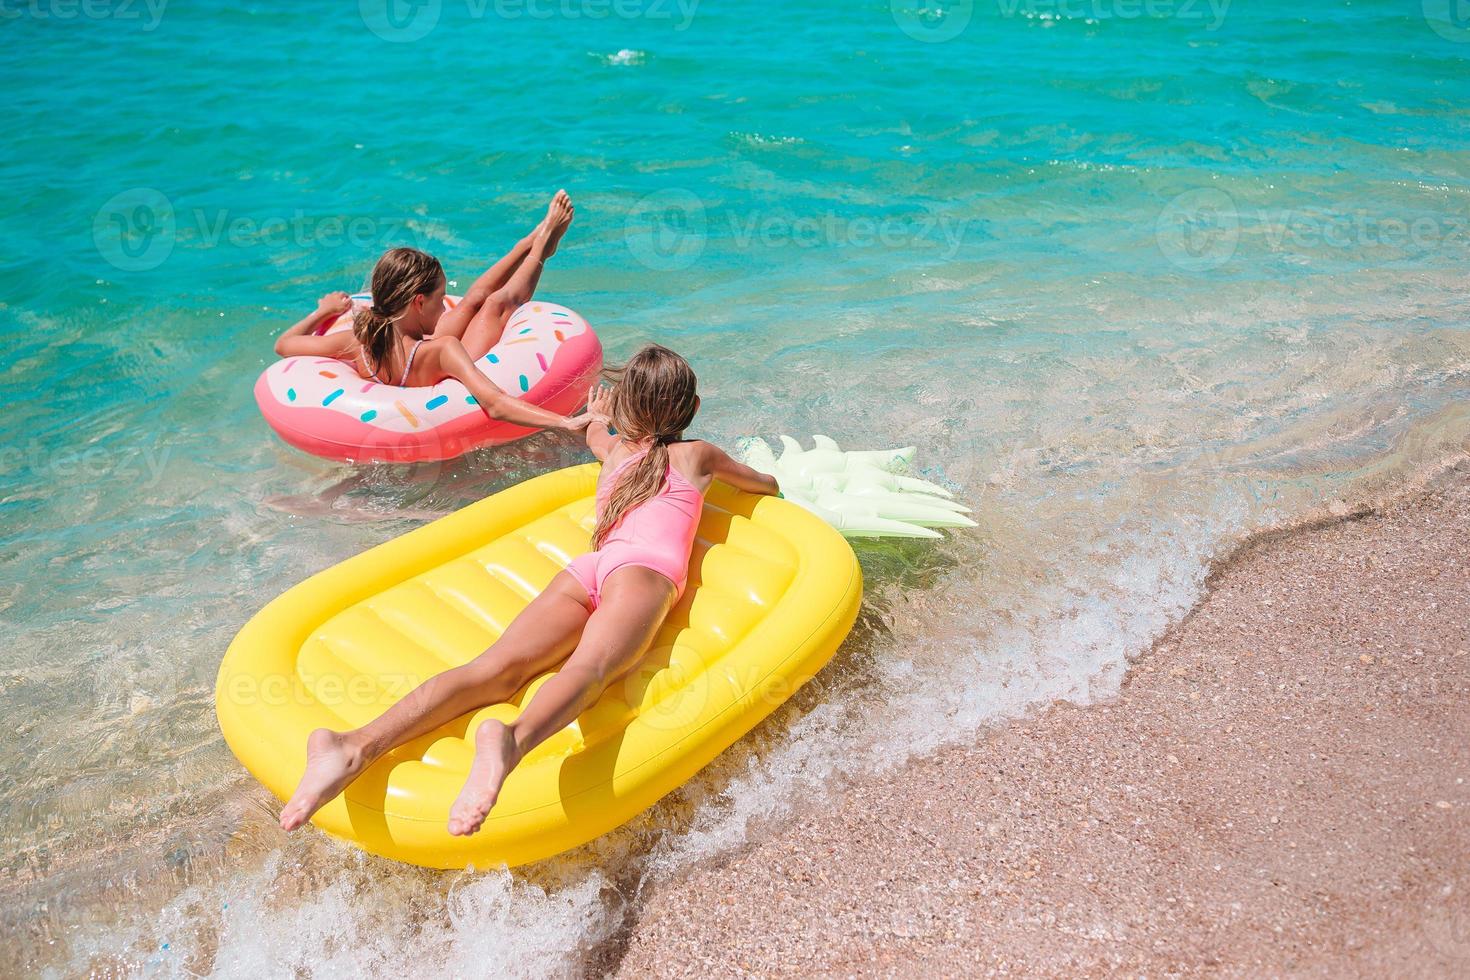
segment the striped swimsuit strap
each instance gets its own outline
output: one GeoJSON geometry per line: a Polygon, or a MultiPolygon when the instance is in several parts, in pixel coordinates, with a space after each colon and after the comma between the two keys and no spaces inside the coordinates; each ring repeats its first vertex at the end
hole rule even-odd
{"type": "Polygon", "coordinates": [[[424,343],[424,339],[421,338],[416,341],[407,358],[403,372],[398,384],[399,388],[405,386],[408,377],[411,369],[414,358],[420,346],[424,343]]]}
{"type": "MultiPolygon", "coordinates": [[[[397,386],[404,387],[410,372],[414,358],[420,345],[425,342],[422,338],[416,341],[407,358],[405,366],[397,386]]],[[[359,356],[362,361],[364,368],[368,369],[368,378],[377,383],[382,384],[386,383],[379,378],[376,370],[371,369],[364,351],[359,350],[359,356]]]]}

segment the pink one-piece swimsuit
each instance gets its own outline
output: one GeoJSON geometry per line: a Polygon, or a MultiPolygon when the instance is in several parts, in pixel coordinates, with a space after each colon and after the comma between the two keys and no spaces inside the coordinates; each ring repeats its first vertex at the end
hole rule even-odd
{"type": "MultiPolygon", "coordinates": [[[[594,609],[599,605],[603,583],[612,572],[630,565],[646,567],[669,579],[676,587],[676,598],[682,596],[686,585],[690,555],[702,510],[703,495],[670,463],[659,493],[626,513],[604,540],[600,549],[577,557],[566,568],[585,589],[594,609]]],[[[628,458],[601,482],[595,495],[598,515],[603,513],[621,471],[646,454],[638,453],[628,458]]]]}

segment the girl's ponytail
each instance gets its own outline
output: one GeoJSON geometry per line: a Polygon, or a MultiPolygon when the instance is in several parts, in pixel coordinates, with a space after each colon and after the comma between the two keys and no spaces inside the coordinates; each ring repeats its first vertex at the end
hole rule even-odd
{"type": "Polygon", "coordinates": [[[600,548],[606,538],[626,514],[642,503],[654,497],[662,490],[669,463],[669,456],[666,443],[656,441],[642,458],[619,474],[616,484],[594,532],[592,546],[594,550],[600,548]]]}
{"type": "Polygon", "coordinates": [[[367,308],[361,308],[356,311],[353,322],[353,333],[364,354],[364,360],[375,374],[387,363],[392,351],[396,334],[392,319],[384,314],[380,308],[375,304],[367,308]]]}

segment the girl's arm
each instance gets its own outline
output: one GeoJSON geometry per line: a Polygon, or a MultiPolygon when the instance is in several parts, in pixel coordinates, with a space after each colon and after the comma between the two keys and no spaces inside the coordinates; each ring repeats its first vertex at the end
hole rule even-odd
{"type": "Polygon", "coordinates": [[[594,419],[586,428],[586,442],[589,449],[599,461],[605,461],[617,442],[617,438],[612,432],[608,422],[594,419]]]}
{"type": "Polygon", "coordinates": [[[587,415],[569,418],[511,397],[487,379],[476,367],[458,338],[446,337],[438,340],[431,340],[425,345],[424,352],[436,357],[438,366],[443,373],[460,381],[475,398],[479,407],[489,418],[527,427],[579,432],[588,427],[591,417],[587,415]]]}
{"type": "Polygon", "coordinates": [[[776,495],[781,492],[776,479],[735,460],[719,447],[702,441],[701,465],[705,472],[738,490],[760,495],[776,495]]]}
{"type": "Polygon", "coordinates": [[[316,336],[316,330],[352,308],[351,298],[344,292],[334,292],[321,297],[315,311],[286,330],[275,342],[275,353],[279,356],[316,356],[339,357],[344,355],[354,341],[350,332],[345,331],[325,336],[316,336]]]}

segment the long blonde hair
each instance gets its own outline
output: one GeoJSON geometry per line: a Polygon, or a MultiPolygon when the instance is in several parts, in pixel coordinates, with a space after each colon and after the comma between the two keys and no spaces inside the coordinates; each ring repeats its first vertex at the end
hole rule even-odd
{"type": "Polygon", "coordinates": [[[352,332],[364,353],[364,359],[370,370],[376,374],[386,366],[395,346],[397,334],[394,324],[402,316],[415,296],[433,294],[444,276],[441,264],[432,256],[415,248],[400,247],[387,250],[375,265],[370,282],[372,305],[355,313],[352,332]]]}
{"type": "Polygon", "coordinates": [[[625,443],[653,442],[649,450],[639,461],[619,473],[606,506],[599,515],[591,546],[600,549],[606,537],[627,513],[661,492],[669,464],[668,444],[679,439],[698,411],[697,378],[687,361],[674,351],[654,343],[641,348],[622,368],[604,372],[604,377],[614,381],[611,397],[611,424],[625,443]]]}

